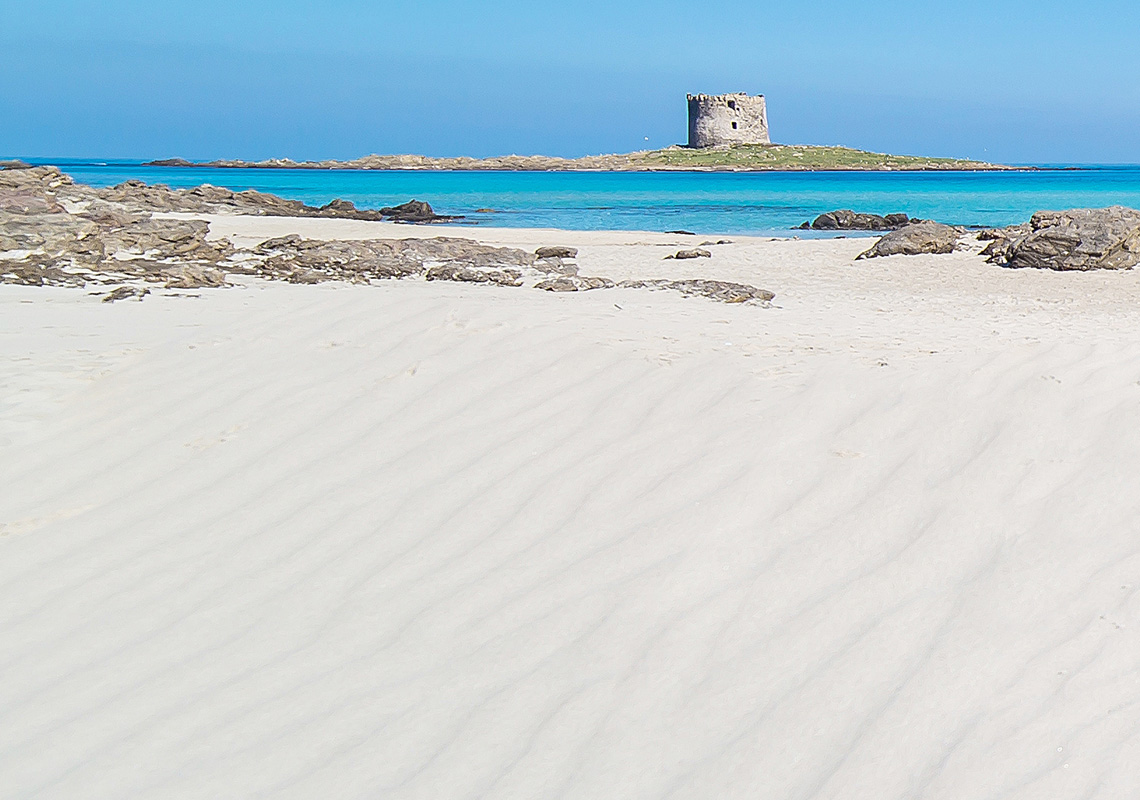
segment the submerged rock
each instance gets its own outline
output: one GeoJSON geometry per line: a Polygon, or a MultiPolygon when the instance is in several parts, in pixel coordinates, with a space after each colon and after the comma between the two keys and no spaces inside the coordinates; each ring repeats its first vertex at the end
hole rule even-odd
{"type": "Polygon", "coordinates": [[[379,212],[383,217],[393,221],[419,223],[427,222],[446,221],[458,218],[456,217],[446,217],[436,214],[428,202],[412,200],[397,206],[381,208],[379,212]]]}
{"type": "Polygon", "coordinates": [[[879,239],[874,246],[859,255],[856,259],[863,259],[896,255],[945,254],[954,252],[961,234],[959,229],[939,223],[925,221],[911,224],[890,233],[879,239]]]}
{"type": "Polygon", "coordinates": [[[990,262],[1016,268],[1041,268],[1059,270],[1130,269],[1140,263],[1140,211],[1120,206],[1099,209],[1078,209],[1066,211],[1040,211],[1033,215],[1026,231],[1023,226],[1007,229],[1004,235],[997,237],[982,251],[990,262]]]}

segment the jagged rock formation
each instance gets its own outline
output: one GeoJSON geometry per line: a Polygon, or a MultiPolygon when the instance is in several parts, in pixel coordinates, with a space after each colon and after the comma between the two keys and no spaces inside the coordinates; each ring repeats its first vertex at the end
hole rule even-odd
{"type": "Polygon", "coordinates": [[[906,226],[890,233],[878,240],[874,246],[859,255],[856,259],[863,259],[895,255],[940,254],[952,253],[956,249],[958,241],[963,233],[962,229],[934,222],[925,221],[906,226]]]}
{"type": "Polygon", "coordinates": [[[1140,264],[1140,211],[1119,206],[1100,209],[1081,209],[1065,211],[1041,211],[1034,214],[1028,226],[1016,226],[984,233],[992,241],[982,252],[990,262],[1016,268],[1043,268],[1057,270],[1128,269],[1140,264]]]}

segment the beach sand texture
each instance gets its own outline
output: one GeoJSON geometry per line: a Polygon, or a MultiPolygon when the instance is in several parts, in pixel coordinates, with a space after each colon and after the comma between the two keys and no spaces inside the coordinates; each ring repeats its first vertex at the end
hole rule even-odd
{"type": "MultiPolygon", "coordinates": [[[[736,241],[693,263],[661,260],[688,236],[477,229],[467,233],[491,244],[579,246],[582,274],[612,277],[718,277],[772,289],[773,306],[728,305],[662,291],[620,289],[556,295],[529,289],[412,281],[298,286],[262,282],[106,304],[80,290],[0,286],[0,791],[3,798],[918,798],[1122,798],[1140,795],[1140,273],[1012,272],[969,253],[852,261],[868,241],[736,241]]],[[[290,231],[327,236],[440,234],[374,222],[214,217],[214,231],[250,241],[290,231]]]]}

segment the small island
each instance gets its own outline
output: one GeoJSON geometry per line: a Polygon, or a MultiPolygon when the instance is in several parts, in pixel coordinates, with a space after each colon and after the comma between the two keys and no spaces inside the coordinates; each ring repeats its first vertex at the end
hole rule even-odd
{"type": "Polygon", "coordinates": [[[892,155],[835,146],[789,145],[770,143],[765,96],[736,93],[723,95],[687,95],[689,143],[661,149],[574,158],[511,155],[486,158],[458,157],[433,157],[418,155],[372,155],[350,160],[295,161],[285,158],[251,161],[226,159],[195,163],[178,157],[147,162],[145,166],[284,169],[406,170],[447,171],[631,171],[753,172],[764,171],[984,171],[1011,170],[1019,168],[966,159],[892,155]]]}
{"type": "Polygon", "coordinates": [[[350,160],[295,161],[290,159],[248,161],[228,159],[194,163],[184,159],[166,159],[148,162],[146,166],[276,169],[412,170],[557,171],[682,171],[705,172],[812,171],[992,171],[1025,169],[972,160],[883,154],[837,146],[761,144],[740,144],[707,148],[693,148],[680,146],[622,154],[600,155],[571,158],[513,155],[485,158],[457,157],[440,158],[418,155],[372,155],[350,160]]]}

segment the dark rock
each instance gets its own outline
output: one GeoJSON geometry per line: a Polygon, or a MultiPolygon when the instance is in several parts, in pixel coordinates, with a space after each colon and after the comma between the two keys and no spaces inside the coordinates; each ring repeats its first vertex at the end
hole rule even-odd
{"type": "Polygon", "coordinates": [[[548,246],[539,248],[535,252],[536,257],[542,259],[552,258],[569,259],[573,259],[577,257],[579,251],[575,248],[562,246],[548,246]]]}
{"type": "Polygon", "coordinates": [[[334,199],[325,205],[320,207],[318,211],[325,212],[330,212],[334,215],[344,214],[346,215],[356,213],[358,209],[354,206],[356,205],[350,201],[341,199],[334,199]]]}
{"type": "Polygon", "coordinates": [[[690,231],[684,230],[672,230],[665,232],[669,234],[685,235],[694,236],[698,234],[690,231]]]}
{"type": "Polygon", "coordinates": [[[707,258],[712,256],[710,251],[699,248],[681,250],[670,256],[664,257],[667,259],[675,259],[682,260],[700,258],[707,258]]]}
{"type": "Polygon", "coordinates": [[[897,229],[922,220],[912,220],[906,214],[895,213],[882,216],[874,214],[858,213],[848,209],[843,209],[822,214],[812,222],[801,225],[798,229],[833,230],[884,231],[897,229]]]}
{"type": "Polygon", "coordinates": [[[1140,211],[1119,206],[1100,209],[1080,209],[1056,212],[1044,211],[1034,214],[1029,224],[1032,231],[1026,234],[1017,233],[1007,238],[996,239],[983,251],[991,262],[1017,268],[1042,268],[1058,270],[1129,269],[1140,263],[1140,211]]]}
{"type": "Polygon", "coordinates": [[[858,256],[857,259],[896,255],[937,254],[945,254],[954,252],[961,233],[957,228],[933,222],[921,222],[906,226],[883,237],[871,248],[858,256]]]}
{"type": "Polygon", "coordinates": [[[397,206],[381,208],[380,214],[394,221],[405,222],[430,222],[438,218],[430,204],[422,201],[412,200],[397,206]]]}

